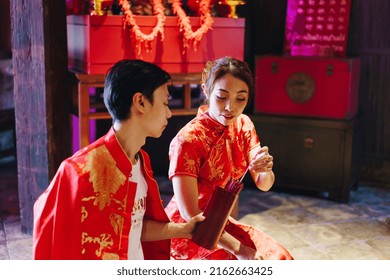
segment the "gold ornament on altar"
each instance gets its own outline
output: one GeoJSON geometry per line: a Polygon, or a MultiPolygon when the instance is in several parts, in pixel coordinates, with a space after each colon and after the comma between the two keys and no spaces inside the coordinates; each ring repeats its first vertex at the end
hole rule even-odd
{"type": "Polygon", "coordinates": [[[107,14],[107,12],[110,7],[113,3],[115,1],[111,0],[91,0],[93,1],[89,1],[89,6],[93,8],[92,12],[89,14],[94,15],[101,16],[107,14]]]}
{"type": "Polygon", "coordinates": [[[231,11],[229,15],[230,18],[238,18],[238,15],[236,13],[236,8],[238,5],[242,5],[245,4],[245,1],[239,0],[226,0],[226,1],[231,8],[231,11]]]}
{"type": "Polygon", "coordinates": [[[104,2],[104,0],[94,0],[93,3],[93,10],[91,14],[92,15],[98,15],[100,16],[104,14],[104,11],[102,9],[102,2],[104,2]]]}

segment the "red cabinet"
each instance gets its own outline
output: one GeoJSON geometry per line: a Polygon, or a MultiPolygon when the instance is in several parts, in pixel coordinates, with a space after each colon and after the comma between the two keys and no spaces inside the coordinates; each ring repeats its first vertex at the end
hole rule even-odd
{"type": "Polygon", "coordinates": [[[263,56],[256,57],[255,81],[255,112],[274,115],[297,116],[346,120],[351,119],[356,115],[358,108],[358,94],[360,67],[360,60],[356,58],[303,57],[263,56]]]}

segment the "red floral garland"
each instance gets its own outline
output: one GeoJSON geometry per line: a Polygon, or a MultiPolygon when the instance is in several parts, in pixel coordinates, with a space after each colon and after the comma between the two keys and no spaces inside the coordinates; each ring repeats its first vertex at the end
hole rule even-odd
{"type": "Polygon", "coordinates": [[[162,3],[162,0],[153,0],[153,11],[157,18],[157,22],[151,33],[147,34],[143,33],[140,28],[137,24],[133,14],[130,8],[130,4],[128,0],[120,0],[119,4],[121,4],[124,15],[124,19],[125,23],[131,27],[131,29],[135,36],[136,46],[138,52],[138,56],[141,52],[143,46],[147,52],[151,51],[151,47],[152,43],[159,33],[161,34],[161,40],[164,40],[164,26],[166,17],[164,13],[165,8],[162,3]]]}
{"type": "Polygon", "coordinates": [[[181,0],[173,0],[172,7],[174,12],[179,18],[179,22],[180,30],[183,34],[183,43],[184,49],[188,48],[190,43],[192,43],[195,50],[196,50],[198,44],[207,32],[212,27],[213,21],[210,11],[210,0],[201,0],[199,4],[200,21],[201,25],[196,31],[192,30],[190,19],[182,8],[181,0]]]}
{"type": "MultiPolygon", "coordinates": [[[[196,49],[198,44],[211,27],[213,23],[213,20],[210,11],[210,0],[201,0],[199,4],[199,10],[201,26],[195,31],[192,30],[191,22],[190,19],[182,8],[181,0],[173,0],[172,6],[174,13],[178,16],[179,20],[180,32],[183,32],[183,42],[184,50],[188,49],[190,42],[196,51],[196,49]]],[[[153,0],[153,11],[157,18],[157,22],[151,33],[147,34],[143,33],[138,25],[130,8],[130,4],[128,0],[120,0],[119,4],[121,5],[123,10],[125,23],[130,26],[132,31],[135,35],[136,47],[139,55],[144,46],[147,52],[150,52],[152,43],[159,33],[161,34],[161,40],[164,40],[164,26],[166,17],[164,13],[165,8],[164,7],[161,0],[153,0]]]]}

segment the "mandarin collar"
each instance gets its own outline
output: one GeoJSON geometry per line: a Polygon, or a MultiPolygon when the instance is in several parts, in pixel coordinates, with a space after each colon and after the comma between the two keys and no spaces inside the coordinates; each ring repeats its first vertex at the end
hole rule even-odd
{"type": "Polygon", "coordinates": [[[117,138],[115,132],[115,131],[112,126],[104,138],[104,141],[105,145],[116,161],[117,163],[117,167],[125,174],[130,174],[132,167],[130,160],[124,151],[117,138]]]}
{"type": "Polygon", "coordinates": [[[227,126],[222,125],[222,124],[215,120],[209,115],[208,111],[209,105],[203,105],[198,108],[197,117],[197,119],[205,125],[208,129],[216,131],[220,133],[221,133],[227,130],[231,130],[229,129],[234,126],[234,123],[231,124],[227,126]]]}

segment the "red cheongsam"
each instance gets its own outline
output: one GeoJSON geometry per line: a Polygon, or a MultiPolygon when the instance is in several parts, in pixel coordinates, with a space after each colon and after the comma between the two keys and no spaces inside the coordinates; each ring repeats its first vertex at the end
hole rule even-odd
{"type": "MultiPolygon", "coordinates": [[[[228,126],[224,126],[210,117],[207,112],[207,106],[202,106],[199,110],[197,116],[181,129],[171,143],[169,153],[170,159],[169,176],[171,180],[173,176],[180,175],[197,177],[199,197],[199,204],[200,210],[204,208],[215,186],[225,186],[230,177],[237,179],[243,175],[249,163],[249,152],[260,145],[259,139],[254,126],[249,117],[243,114],[233,123],[228,126]]],[[[246,245],[251,247],[259,253],[263,259],[292,259],[291,255],[285,248],[264,232],[252,226],[241,223],[230,217],[225,230],[246,245]]],[[[219,247],[211,251],[203,248],[187,239],[177,238],[172,240],[171,249],[171,256],[175,259],[237,259],[234,255],[219,247]]],[[[168,215],[175,222],[183,222],[177,204],[175,195],[165,209],[168,215]]]]}

